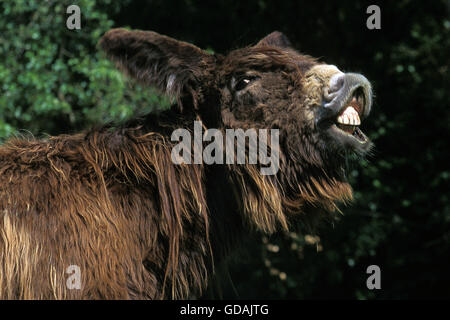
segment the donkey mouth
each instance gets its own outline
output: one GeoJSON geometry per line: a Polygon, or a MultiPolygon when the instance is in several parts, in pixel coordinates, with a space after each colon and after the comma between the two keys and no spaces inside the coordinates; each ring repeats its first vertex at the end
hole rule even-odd
{"type": "Polygon", "coordinates": [[[317,123],[322,132],[326,133],[329,137],[337,142],[341,145],[356,150],[363,151],[370,147],[370,141],[360,128],[361,125],[370,113],[372,96],[370,87],[355,85],[339,95],[336,94],[330,101],[325,101],[322,107],[318,109],[317,119],[317,123]]]}
{"type": "Polygon", "coordinates": [[[368,142],[367,136],[361,131],[359,127],[362,123],[361,119],[364,119],[365,103],[365,96],[357,89],[352,95],[348,102],[344,104],[334,121],[334,123],[332,126],[334,130],[338,130],[338,132],[356,140],[360,143],[364,143],[368,142]]]}

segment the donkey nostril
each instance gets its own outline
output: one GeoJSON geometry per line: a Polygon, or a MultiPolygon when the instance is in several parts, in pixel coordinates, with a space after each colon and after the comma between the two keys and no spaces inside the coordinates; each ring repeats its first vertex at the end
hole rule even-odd
{"type": "Polygon", "coordinates": [[[342,88],[344,84],[344,80],[345,74],[341,73],[339,73],[332,76],[329,82],[329,86],[328,93],[331,94],[337,91],[342,88]]]}
{"type": "Polygon", "coordinates": [[[331,77],[328,88],[325,88],[324,92],[324,96],[327,101],[329,102],[331,101],[339,94],[339,90],[343,87],[345,82],[344,80],[345,76],[346,75],[340,72],[331,77]]]}

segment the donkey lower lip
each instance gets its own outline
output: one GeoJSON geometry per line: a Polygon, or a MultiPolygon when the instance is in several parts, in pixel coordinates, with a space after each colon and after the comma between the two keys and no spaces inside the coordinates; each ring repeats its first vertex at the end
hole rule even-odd
{"type": "Polygon", "coordinates": [[[365,144],[369,142],[369,140],[365,134],[360,130],[358,126],[336,124],[332,126],[333,130],[339,132],[340,135],[344,135],[344,137],[350,139],[355,140],[361,144],[365,144]]]}

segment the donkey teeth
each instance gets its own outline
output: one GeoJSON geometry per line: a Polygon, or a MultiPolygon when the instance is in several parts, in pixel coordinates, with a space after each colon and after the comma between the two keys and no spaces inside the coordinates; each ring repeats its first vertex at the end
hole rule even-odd
{"type": "Polygon", "coordinates": [[[341,115],[337,118],[337,122],[341,124],[350,125],[360,125],[361,123],[358,112],[351,106],[348,106],[341,115]]]}

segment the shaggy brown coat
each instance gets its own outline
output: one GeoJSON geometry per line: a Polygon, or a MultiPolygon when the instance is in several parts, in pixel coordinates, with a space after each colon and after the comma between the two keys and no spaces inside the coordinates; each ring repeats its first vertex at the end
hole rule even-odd
{"type": "Polygon", "coordinates": [[[261,40],[257,45],[233,51],[226,56],[207,53],[192,45],[151,32],[118,30],[107,32],[100,44],[110,58],[125,72],[142,83],[157,87],[168,95],[175,97],[177,102],[170,110],[131,121],[119,127],[106,126],[75,135],[61,135],[43,140],[14,138],[0,147],[0,299],[133,299],[186,298],[201,294],[218,264],[232,251],[249,228],[268,233],[286,229],[299,217],[315,216],[315,207],[335,211],[337,202],[350,200],[353,194],[343,172],[349,147],[323,134],[314,124],[315,110],[321,106],[324,89],[333,73],[310,57],[297,53],[282,34],[276,32],[261,40]],[[197,118],[208,128],[276,128],[280,130],[280,171],[274,176],[261,176],[258,165],[175,165],[171,159],[171,150],[175,143],[170,138],[174,128],[186,128],[191,130],[197,118]],[[70,289],[67,285],[67,268],[73,264],[81,269],[81,289],[70,289]]]}

